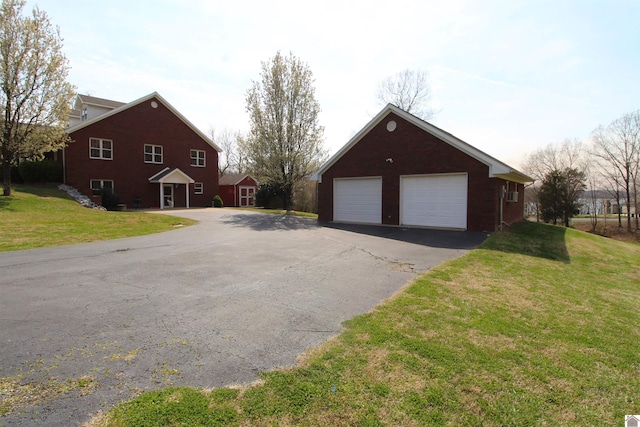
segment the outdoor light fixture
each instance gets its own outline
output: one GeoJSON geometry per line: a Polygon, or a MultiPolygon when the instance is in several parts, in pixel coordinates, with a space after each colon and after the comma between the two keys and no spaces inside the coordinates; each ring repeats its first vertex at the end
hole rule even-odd
{"type": "Polygon", "coordinates": [[[393,159],[392,158],[388,158],[387,157],[386,162],[391,163],[393,163],[393,159]]]}

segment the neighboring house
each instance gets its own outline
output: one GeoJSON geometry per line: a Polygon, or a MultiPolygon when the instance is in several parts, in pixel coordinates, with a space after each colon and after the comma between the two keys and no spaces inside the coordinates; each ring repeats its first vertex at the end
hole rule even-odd
{"type": "Polygon", "coordinates": [[[76,113],[80,111],[80,122],[73,114],[70,118],[70,123],[76,123],[66,130],[72,141],[58,158],[63,162],[65,183],[88,195],[103,188],[111,189],[119,197],[121,202],[131,208],[164,208],[173,207],[210,206],[214,195],[218,194],[218,154],[221,150],[212,141],[158,94],[154,92],[128,104],[79,95],[74,106],[76,113]]]}
{"type": "Polygon", "coordinates": [[[68,127],[72,127],[82,122],[89,120],[106,113],[114,109],[125,105],[125,103],[121,102],[98,98],[86,95],[82,95],[78,94],[73,107],[70,113],[68,127]]]}
{"type": "MultiPolygon", "coordinates": [[[[580,196],[577,202],[579,206],[579,214],[584,215],[618,213],[618,204],[617,202],[608,191],[602,190],[585,190],[580,196]]],[[[624,200],[620,201],[624,204],[624,200]]]]}
{"type": "Polygon", "coordinates": [[[534,180],[450,134],[394,106],[389,104],[311,177],[318,181],[318,220],[324,221],[410,226],[480,231],[494,231],[502,228],[503,223],[509,225],[523,220],[524,204],[524,184],[534,180]]]}
{"type": "Polygon", "coordinates": [[[244,206],[255,206],[255,201],[254,197],[258,187],[258,182],[253,178],[247,174],[232,173],[226,174],[219,178],[219,193],[225,206],[243,207],[244,206]]]}

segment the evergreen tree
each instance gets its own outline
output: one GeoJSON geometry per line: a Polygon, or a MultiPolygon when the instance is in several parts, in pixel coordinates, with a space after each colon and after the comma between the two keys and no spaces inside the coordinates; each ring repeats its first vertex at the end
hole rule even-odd
{"type": "Polygon", "coordinates": [[[551,222],[556,225],[560,219],[568,228],[570,218],[579,213],[579,206],[578,199],[586,187],[585,182],[585,174],[577,169],[569,168],[561,170],[554,170],[545,175],[544,179],[539,192],[539,199],[542,217],[545,222],[551,222]]]}

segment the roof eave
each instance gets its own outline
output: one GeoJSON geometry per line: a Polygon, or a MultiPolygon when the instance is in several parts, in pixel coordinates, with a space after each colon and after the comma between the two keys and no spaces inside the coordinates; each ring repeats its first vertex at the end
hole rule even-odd
{"type": "Polygon", "coordinates": [[[523,184],[532,183],[536,180],[514,169],[507,172],[503,173],[494,173],[492,176],[503,179],[508,181],[515,182],[523,184]]]}
{"type": "Polygon", "coordinates": [[[309,179],[322,183],[322,174],[327,170],[348,151],[388,114],[391,104],[386,104],[388,105],[384,108],[372,119],[355,135],[320,167],[309,179]]]}
{"type": "Polygon", "coordinates": [[[148,179],[150,183],[184,183],[183,181],[190,183],[195,183],[194,179],[178,168],[173,168],[173,169],[166,167],[161,171],[157,173],[148,179]],[[173,176],[178,176],[184,179],[182,180],[176,180],[173,176]]]}

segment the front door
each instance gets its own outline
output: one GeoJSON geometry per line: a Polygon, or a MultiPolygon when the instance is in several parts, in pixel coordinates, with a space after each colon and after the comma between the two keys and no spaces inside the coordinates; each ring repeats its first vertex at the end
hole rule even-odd
{"type": "Polygon", "coordinates": [[[174,197],[173,184],[163,184],[163,191],[164,207],[167,208],[173,208],[174,206],[174,197]]]}

